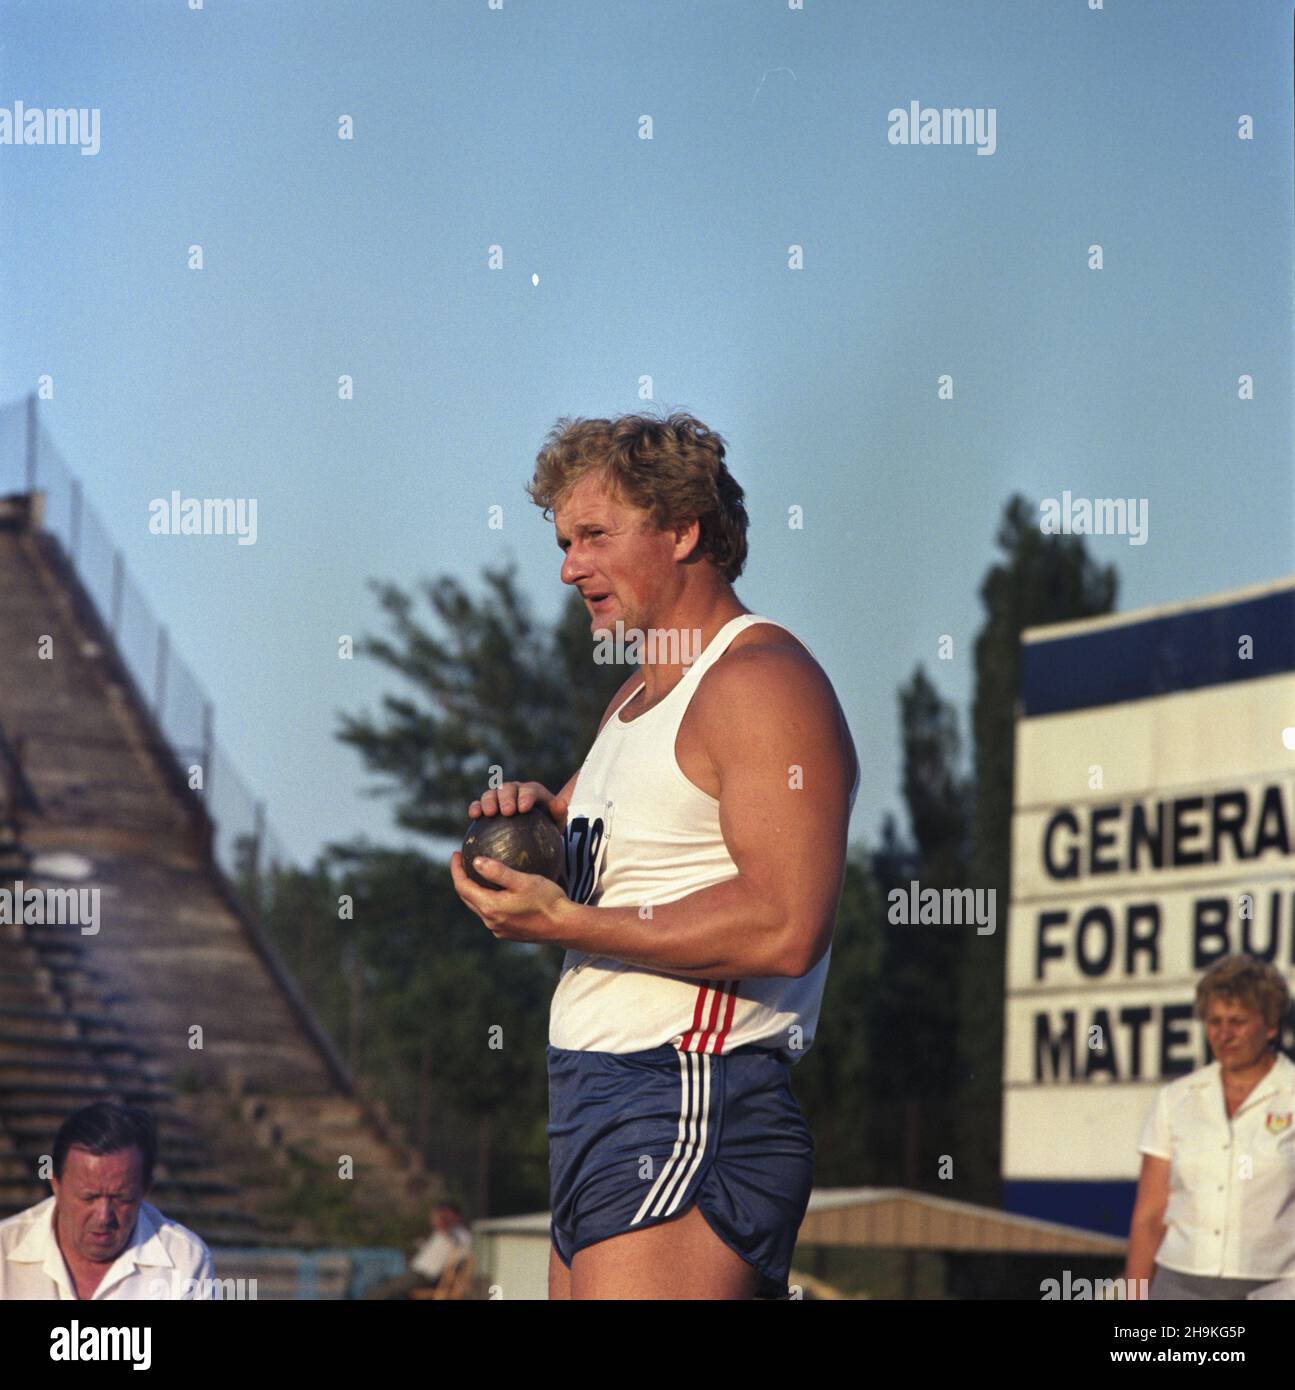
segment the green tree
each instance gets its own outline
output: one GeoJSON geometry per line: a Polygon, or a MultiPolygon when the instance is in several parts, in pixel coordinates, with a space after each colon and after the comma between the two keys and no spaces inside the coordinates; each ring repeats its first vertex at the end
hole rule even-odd
{"type": "Polygon", "coordinates": [[[413,597],[393,584],[372,584],[395,632],[391,638],[364,638],[358,650],[389,667],[414,687],[415,695],[384,695],[381,717],[343,715],[339,739],[358,750],[368,770],[389,779],[380,791],[396,795],[396,824],[431,836],[459,838],[466,827],[466,806],[488,786],[492,768],[502,769],[502,780],[536,780],[557,792],[579,765],[591,744],[604,708],[628,672],[623,666],[595,663],[587,610],[572,590],[557,623],[548,629],[537,623],[515,581],[515,566],[484,573],[493,600],[477,604],[451,576],[418,586],[447,633],[443,638],[430,632],[415,618],[413,597]]]}
{"type": "MultiPolygon", "coordinates": [[[[456,896],[444,855],[381,851],[359,843],[332,847],[334,864],[354,899],[351,1032],[362,1038],[357,1055],[380,1068],[384,1087],[431,1152],[450,1152],[434,1132],[450,1109],[473,1126],[476,1208],[482,1215],[499,1201],[529,1205],[544,1198],[544,1155],[545,1060],[548,1008],[562,952],[496,940],[456,896]]],[[[536,780],[556,792],[584,760],[608,700],[628,674],[624,667],[595,663],[587,613],[574,591],[551,627],[536,622],[510,568],[485,573],[488,597],[478,603],[451,577],[418,586],[443,631],[434,634],[415,615],[413,598],[393,584],[374,584],[393,631],[389,638],[364,638],[358,649],[403,677],[411,691],[383,696],[381,715],[343,715],[338,738],[358,751],[368,771],[386,779],[378,791],[394,797],[396,824],[428,836],[460,838],[467,825],[467,805],[495,780],[536,780]]]]}
{"type": "Polygon", "coordinates": [[[344,890],[354,894],[354,921],[349,924],[356,956],[363,968],[362,1062],[368,1074],[388,1077],[387,1089],[412,1131],[426,1143],[431,1126],[450,1114],[470,1120],[473,1131],[457,1147],[475,1149],[474,1198],[480,1212],[490,1209],[492,1154],[497,1148],[505,1166],[527,1165],[532,1181],[543,1156],[527,1150],[532,1136],[515,1103],[520,1098],[542,1102],[546,1092],[545,1055],[548,1003],[557,977],[551,954],[498,940],[460,902],[443,865],[418,854],[357,847],[336,850],[344,890]]]}
{"type": "Polygon", "coordinates": [[[874,1082],[875,1071],[886,1059],[874,1059],[872,1016],[883,987],[881,972],[881,926],[883,911],[866,849],[855,846],[848,857],[817,1034],[805,1057],[792,1070],[793,1089],[816,1141],[815,1183],[820,1186],[849,1186],[886,1180],[879,1153],[874,1082]]]}
{"type": "Polygon", "coordinates": [[[1081,537],[1042,534],[1038,524],[1038,509],[1017,493],[1008,501],[996,540],[1005,557],[990,568],[979,591],[987,615],[975,643],[976,680],[973,707],[976,795],[973,829],[972,880],[977,888],[996,890],[1000,928],[993,934],[971,938],[962,977],[962,1058],[965,1069],[961,1111],[968,1124],[959,1150],[983,1199],[997,1202],[1000,1194],[1001,1137],[998,1124],[985,1125],[984,1115],[1000,1116],[1006,945],[1006,908],[1010,898],[1011,870],[1010,840],[1014,777],[1015,730],[1021,663],[1021,633],[1027,627],[1089,617],[1113,611],[1119,580],[1115,568],[1096,566],[1081,537]]]}
{"type": "MultiPolygon", "coordinates": [[[[975,689],[972,715],[975,749],[975,804],[972,825],[971,883],[978,889],[995,889],[999,928],[991,935],[968,935],[960,982],[959,1091],[956,1162],[974,1200],[1001,1206],[1001,1127],[1007,913],[1011,882],[1011,822],[1014,780],[1015,725],[1020,684],[1022,631],[1027,627],[1101,615],[1113,611],[1118,589],[1117,571],[1094,563],[1081,537],[1042,534],[1038,524],[1038,508],[1017,493],[1007,502],[996,540],[1004,556],[990,568],[979,590],[986,616],[975,643],[975,689]]],[[[1011,1276],[1000,1260],[996,1275],[983,1260],[977,1267],[978,1291],[983,1295],[1011,1276]]]]}
{"type": "Polygon", "coordinates": [[[940,696],[920,666],[899,694],[904,798],[916,841],[914,850],[900,851],[891,825],[891,850],[877,859],[881,903],[882,987],[871,1010],[872,1056],[878,1061],[869,1080],[877,1104],[876,1129],[885,1172],[909,1187],[948,1192],[948,1183],[940,1177],[939,1157],[948,1151],[956,1084],[957,978],[968,929],[963,926],[889,921],[888,900],[892,889],[908,896],[910,881],[916,880],[922,889],[958,888],[966,882],[970,789],[958,770],[960,744],[955,711],[940,696]]]}

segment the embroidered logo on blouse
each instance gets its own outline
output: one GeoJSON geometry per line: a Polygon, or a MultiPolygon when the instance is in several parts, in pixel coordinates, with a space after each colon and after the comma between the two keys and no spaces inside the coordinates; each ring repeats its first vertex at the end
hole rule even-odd
{"type": "Polygon", "coordinates": [[[1273,1134],[1278,1134],[1283,1132],[1291,1126],[1295,1113],[1289,1112],[1282,1114],[1270,1112],[1266,1115],[1265,1126],[1268,1131],[1273,1134]]]}

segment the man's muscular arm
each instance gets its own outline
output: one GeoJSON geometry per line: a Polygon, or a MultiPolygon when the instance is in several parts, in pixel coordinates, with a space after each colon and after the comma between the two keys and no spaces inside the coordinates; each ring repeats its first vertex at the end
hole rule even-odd
{"type": "Polygon", "coordinates": [[[734,877],[668,904],[654,906],[646,921],[637,907],[564,906],[561,939],[569,948],[691,978],[734,979],[806,975],[830,946],[842,886],[855,755],[829,681],[805,651],[787,646],[741,648],[713,668],[694,695],[703,742],[720,782],[719,815],[723,838],[738,871],[734,877]]]}

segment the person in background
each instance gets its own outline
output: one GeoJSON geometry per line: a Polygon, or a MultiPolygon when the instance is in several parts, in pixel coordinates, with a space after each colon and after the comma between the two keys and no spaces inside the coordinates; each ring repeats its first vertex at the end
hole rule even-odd
{"type": "Polygon", "coordinates": [[[165,1216],[143,1199],[151,1188],[157,1151],[155,1126],[145,1110],[99,1101],[67,1117],[54,1138],[51,1183],[54,1195],[0,1223],[0,1300],[75,1300],[214,1299],[214,1265],[208,1247],[194,1232],[165,1216]]]}
{"type": "Polygon", "coordinates": [[[471,1253],[472,1236],[459,1211],[452,1203],[440,1202],[432,1209],[432,1234],[418,1250],[403,1273],[375,1287],[362,1295],[365,1300],[399,1299],[416,1290],[436,1290],[471,1253]]]}
{"type": "Polygon", "coordinates": [[[427,1283],[436,1284],[471,1252],[472,1236],[457,1208],[449,1203],[441,1203],[433,1210],[433,1233],[410,1262],[410,1269],[421,1275],[427,1283]]]}
{"type": "Polygon", "coordinates": [[[1275,967],[1245,955],[1229,955],[1210,968],[1198,983],[1196,1005],[1215,1061],[1162,1087],[1145,1122],[1139,1147],[1144,1156],[1130,1228],[1125,1280],[1151,1280],[1147,1297],[1152,1300],[1212,1300],[1244,1298],[1262,1286],[1295,1277],[1295,1065],[1277,1049],[1280,1028],[1291,1001],[1286,981],[1275,967]]]}

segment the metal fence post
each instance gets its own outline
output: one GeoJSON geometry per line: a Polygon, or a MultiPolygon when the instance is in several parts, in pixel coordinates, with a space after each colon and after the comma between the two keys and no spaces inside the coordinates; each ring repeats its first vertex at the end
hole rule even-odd
{"type": "Polygon", "coordinates": [[[37,400],[35,392],[30,392],[27,397],[26,466],[26,492],[33,493],[36,487],[38,452],[38,423],[37,400]]]}
{"type": "Polygon", "coordinates": [[[253,850],[253,877],[259,880],[264,843],[266,811],[266,804],[263,800],[255,802],[254,813],[253,850]]]}
{"type": "Polygon", "coordinates": [[[73,479],[71,485],[70,551],[73,567],[78,568],[81,526],[82,504],[82,486],[79,479],[73,479]]]}
{"type": "Polygon", "coordinates": [[[118,637],[120,626],[123,592],[124,565],[121,550],[116,550],[114,558],[111,606],[111,632],[115,641],[118,637]]]}
{"type": "Polygon", "coordinates": [[[298,1264],[297,1297],[298,1301],[314,1301],[319,1299],[318,1282],[318,1255],[312,1252],[297,1252],[298,1264]]]}
{"type": "Polygon", "coordinates": [[[208,700],[203,707],[203,721],[201,758],[203,773],[204,798],[210,805],[210,798],[213,768],[212,763],[214,743],[214,705],[208,700]]]}
{"type": "Polygon", "coordinates": [[[163,710],[166,688],[166,673],[168,661],[168,634],[165,626],[159,629],[155,678],[155,716],[160,727],[163,722],[163,710]]]}

